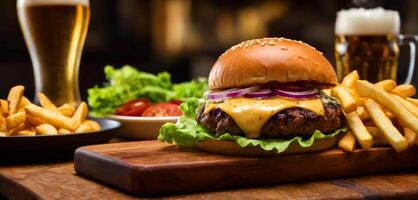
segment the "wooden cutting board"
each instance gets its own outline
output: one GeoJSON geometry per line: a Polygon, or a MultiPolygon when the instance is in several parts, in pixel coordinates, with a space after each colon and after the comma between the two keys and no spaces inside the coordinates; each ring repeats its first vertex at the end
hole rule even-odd
{"type": "Polygon", "coordinates": [[[216,155],[200,151],[192,148],[182,149],[175,145],[170,145],[157,141],[140,141],[98,145],[82,147],[76,150],[74,163],[76,172],[100,181],[130,193],[145,196],[157,196],[175,193],[206,191],[280,183],[300,181],[308,181],[335,178],[418,169],[418,149],[415,148],[398,154],[390,148],[374,148],[370,150],[357,150],[351,153],[346,153],[336,149],[316,153],[259,158],[216,155]]]}

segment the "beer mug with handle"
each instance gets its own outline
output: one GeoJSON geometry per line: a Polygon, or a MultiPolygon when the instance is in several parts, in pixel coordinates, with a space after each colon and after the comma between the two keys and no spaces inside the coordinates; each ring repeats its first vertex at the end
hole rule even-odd
{"type": "Polygon", "coordinates": [[[36,92],[43,92],[57,105],[61,105],[65,103],[76,105],[80,102],[80,96],[78,78],[80,59],[86,36],[90,17],[90,11],[89,0],[17,0],[17,10],[19,22],[30,54],[35,76],[35,84],[36,92]]]}
{"type": "Polygon", "coordinates": [[[417,37],[413,35],[403,35],[399,34],[400,30],[400,18],[398,12],[381,8],[369,9],[358,8],[354,9],[344,10],[338,12],[335,27],[335,53],[337,68],[337,73],[340,80],[346,75],[352,71],[357,70],[361,79],[365,79],[374,82],[386,79],[391,79],[396,80],[398,67],[399,49],[399,45],[409,45],[410,49],[410,55],[409,66],[405,83],[410,83],[412,80],[415,64],[417,41],[417,37]]]}

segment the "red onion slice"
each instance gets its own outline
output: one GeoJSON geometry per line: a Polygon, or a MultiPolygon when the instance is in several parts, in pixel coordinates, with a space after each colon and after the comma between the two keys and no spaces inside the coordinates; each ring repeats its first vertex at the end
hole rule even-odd
{"type": "Polygon", "coordinates": [[[283,90],[287,91],[294,92],[306,91],[306,87],[295,85],[290,85],[285,84],[281,85],[274,85],[272,88],[283,90]]]}
{"type": "Polygon", "coordinates": [[[273,94],[271,89],[264,89],[262,90],[261,90],[253,92],[248,93],[244,95],[245,97],[252,98],[267,98],[272,96],[273,94]]]}
{"type": "Polygon", "coordinates": [[[212,102],[219,102],[224,100],[228,98],[234,98],[242,96],[248,93],[250,93],[256,91],[260,89],[260,86],[254,86],[246,88],[239,89],[241,88],[234,88],[227,90],[223,91],[211,92],[207,92],[205,96],[208,99],[212,102]]]}
{"type": "Polygon", "coordinates": [[[315,89],[304,91],[296,92],[292,91],[288,91],[279,89],[273,89],[273,93],[276,95],[289,98],[311,98],[315,97],[318,93],[318,91],[319,90],[315,89]]]}

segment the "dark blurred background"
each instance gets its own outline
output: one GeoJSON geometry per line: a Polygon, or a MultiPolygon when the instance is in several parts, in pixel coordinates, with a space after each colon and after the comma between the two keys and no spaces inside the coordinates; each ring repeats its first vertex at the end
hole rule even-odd
{"type": "MultiPolygon", "coordinates": [[[[334,24],[337,10],[359,6],[366,7],[375,7],[380,6],[387,9],[399,10],[402,22],[401,32],[407,34],[418,34],[418,1],[412,0],[374,0],[370,1],[362,0],[304,0],[208,0],[204,1],[188,0],[90,0],[91,14],[91,20],[80,68],[80,85],[83,98],[85,98],[87,88],[100,84],[104,81],[103,67],[108,64],[120,67],[125,64],[130,64],[142,70],[154,73],[165,70],[171,73],[175,82],[184,81],[200,76],[207,76],[211,66],[220,54],[231,46],[243,40],[268,36],[275,37],[286,37],[304,41],[319,49],[334,65],[334,24]]],[[[0,97],[5,97],[10,87],[17,84],[27,85],[27,96],[33,94],[34,85],[33,80],[33,72],[28,52],[21,33],[16,14],[16,0],[1,0],[0,5],[1,16],[0,24],[0,97]]],[[[400,69],[406,68],[407,64],[408,50],[401,48],[400,69]]],[[[399,80],[403,79],[404,74],[402,70],[398,76],[399,80]]]]}

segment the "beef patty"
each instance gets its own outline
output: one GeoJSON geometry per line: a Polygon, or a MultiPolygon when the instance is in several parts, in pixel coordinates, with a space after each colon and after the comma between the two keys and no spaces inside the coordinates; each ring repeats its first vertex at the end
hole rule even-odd
{"type": "MultiPolygon", "coordinates": [[[[320,98],[324,107],[325,114],[322,116],[318,115],[311,111],[301,108],[290,108],[280,111],[269,119],[262,128],[261,133],[261,138],[291,138],[296,136],[309,137],[313,134],[315,130],[318,130],[325,134],[331,133],[332,132],[343,125],[344,121],[343,113],[339,104],[334,99],[321,93],[320,98]]],[[[202,108],[196,117],[197,122],[201,124],[209,130],[218,135],[218,136],[227,133],[235,135],[244,135],[244,133],[230,116],[219,108],[213,110],[206,114],[204,112],[204,108],[202,108]]]]}

